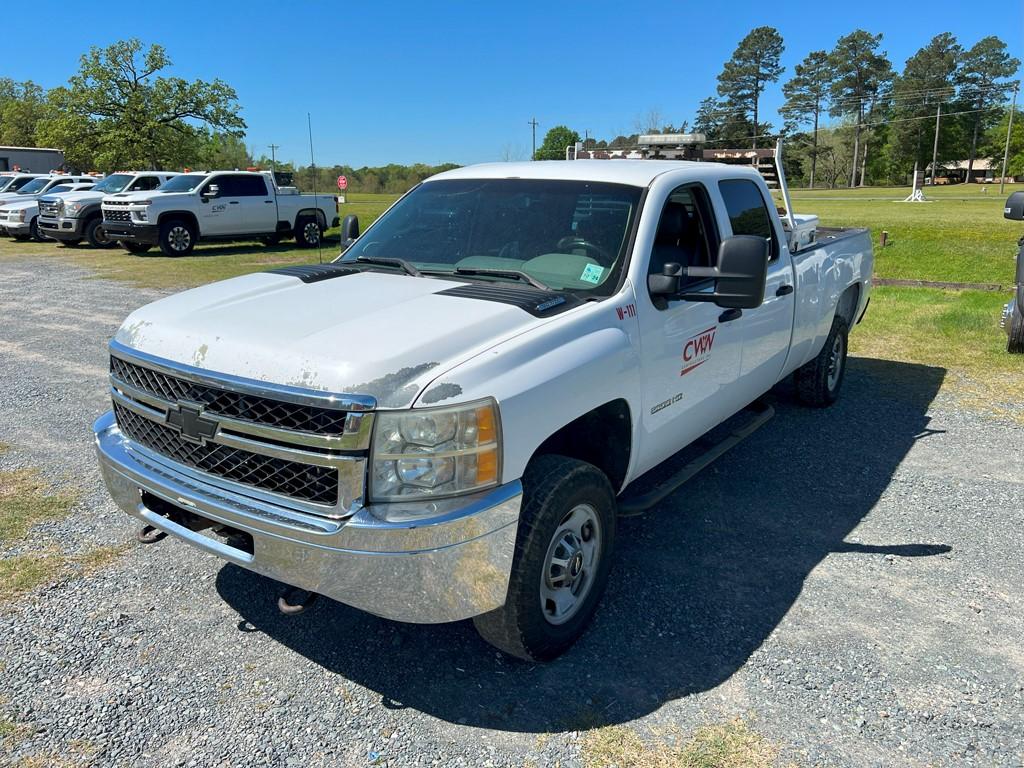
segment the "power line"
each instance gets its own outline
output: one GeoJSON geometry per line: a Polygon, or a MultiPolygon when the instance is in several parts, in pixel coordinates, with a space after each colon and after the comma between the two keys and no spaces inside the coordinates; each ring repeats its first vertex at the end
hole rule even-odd
{"type": "Polygon", "coordinates": [[[536,130],[539,124],[535,118],[531,118],[531,119],[528,123],[532,128],[532,151],[531,160],[536,160],[536,130]]]}

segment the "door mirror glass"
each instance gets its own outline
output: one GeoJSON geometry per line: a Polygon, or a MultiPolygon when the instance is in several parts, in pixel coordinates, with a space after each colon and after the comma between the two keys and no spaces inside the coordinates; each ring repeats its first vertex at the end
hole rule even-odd
{"type": "Polygon", "coordinates": [[[359,224],[358,217],[353,214],[348,214],[342,221],[340,233],[342,244],[348,244],[358,238],[359,234],[359,224]]]}

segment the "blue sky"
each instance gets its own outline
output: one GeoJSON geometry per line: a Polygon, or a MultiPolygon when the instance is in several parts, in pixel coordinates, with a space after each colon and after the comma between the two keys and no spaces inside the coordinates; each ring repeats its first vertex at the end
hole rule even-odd
{"type": "MultiPolygon", "coordinates": [[[[966,48],[987,34],[999,34],[1016,57],[1024,59],[1024,18],[1019,0],[985,8],[965,2],[764,2],[699,3],[649,1],[637,4],[595,1],[584,4],[463,2],[344,3],[301,0],[296,2],[159,0],[148,3],[108,2],[98,17],[94,4],[62,2],[54,34],[5,34],[3,75],[51,87],[67,81],[84,49],[132,36],[166,46],[178,77],[222,78],[236,89],[248,127],[246,141],[259,155],[271,142],[281,146],[278,157],[308,163],[306,112],[312,113],[317,164],[467,163],[501,159],[508,152],[529,157],[531,116],[539,121],[538,137],[558,122],[605,139],[633,131],[638,116],[654,108],[672,123],[692,119],[699,100],[715,91],[715,77],[741,37],[756,25],[774,25],[786,41],[784,80],[809,50],[831,48],[837,38],[858,27],[884,34],[883,46],[897,68],[933,35],[951,30],[966,48]]],[[[777,86],[764,99],[767,117],[779,126],[775,111],[782,99],[777,86]]]]}

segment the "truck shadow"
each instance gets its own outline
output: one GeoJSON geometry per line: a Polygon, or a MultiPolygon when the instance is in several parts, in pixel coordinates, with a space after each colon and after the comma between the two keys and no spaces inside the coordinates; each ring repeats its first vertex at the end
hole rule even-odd
{"type": "MultiPolygon", "coordinates": [[[[850,543],[847,536],[874,507],[914,442],[930,435],[928,409],[944,378],[944,369],[872,359],[851,359],[841,401],[827,411],[800,408],[785,384],[772,393],[779,417],[644,517],[622,520],[612,580],[596,620],[587,635],[563,657],[548,665],[525,664],[500,655],[477,637],[470,622],[437,626],[406,625],[380,619],[331,601],[321,601],[299,618],[284,618],[275,608],[281,585],[231,565],[221,568],[216,584],[221,597],[241,615],[240,631],[260,631],[327,670],[380,694],[383,706],[414,709],[450,722],[520,732],[574,730],[633,720],[671,700],[715,688],[739,670],[794,605],[810,572],[830,553],[859,553],[864,557],[936,555],[951,548],[929,543],[850,543]]],[[[850,593],[850,601],[871,598],[850,593]]]]}

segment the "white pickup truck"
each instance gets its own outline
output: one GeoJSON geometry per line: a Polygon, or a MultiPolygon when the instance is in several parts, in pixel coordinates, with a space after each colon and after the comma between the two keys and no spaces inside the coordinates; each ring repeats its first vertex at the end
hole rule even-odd
{"type": "MultiPolygon", "coordinates": [[[[43,192],[36,193],[19,194],[0,199],[0,233],[10,236],[18,240],[31,239],[41,243],[45,238],[38,225],[41,199],[43,192]]],[[[74,181],[69,178],[62,178],[58,181],[50,180],[45,186],[45,194],[56,197],[69,192],[91,189],[95,183],[95,178],[87,177],[72,177],[79,180],[74,181]]],[[[45,181],[43,179],[37,179],[32,183],[45,181]]],[[[25,189],[31,189],[32,185],[26,185],[25,189]]]]}
{"type": "Polygon", "coordinates": [[[142,253],[157,244],[167,256],[184,256],[191,252],[199,240],[261,240],[267,244],[275,244],[286,236],[294,236],[299,246],[316,247],[327,226],[337,224],[336,203],[330,195],[301,195],[292,187],[279,188],[270,172],[217,171],[182,174],[169,180],[153,191],[106,197],[102,204],[104,230],[110,239],[118,241],[131,252],[142,253]]]}
{"type": "MultiPolygon", "coordinates": [[[[281,610],[298,611],[315,592],[390,619],[430,624],[472,618],[485,639],[510,654],[539,661],[559,655],[584,631],[606,586],[619,514],[648,507],[665,495],[665,485],[647,489],[647,473],[793,375],[800,398],[813,406],[827,406],[840,394],[849,332],[867,308],[874,261],[865,229],[801,231],[783,224],[765,182],[754,170],[712,163],[647,160],[584,160],[472,166],[442,173],[411,190],[330,264],[279,268],[193,289],[143,307],[129,316],[109,345],[112,410],[93,425],[105,483],[118,506],[141,521],[144,542],[171,534],[224,559],[304,590],[283,595],[281,610]]],[[[671,488],[692,474],[699,461],[673,476],[671,488]]],[[[358,224],[346,218],[344,235],[357,236],[358,224]]],[[[733,436],[703,456],[709,461],[733,436]]],[[[749,424],[764,422],[765,406],[749,424]]]]}
{"type": "Polygon", "coordinates": [[[145,171],[141,172],[117,172],[106,177],[88,190],[62,194],[58,196],[47,195],[40,198],[38,229],[43,236],[73,245],[84,239],[93,247],[106,247],[113,244],[103,229],[101,205],[105,196],[112,195],[116,196],[153,190],[178,174],[174,172],[160,171],[145,171]]]}

